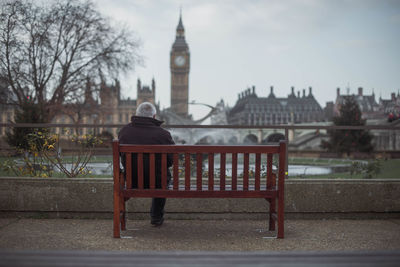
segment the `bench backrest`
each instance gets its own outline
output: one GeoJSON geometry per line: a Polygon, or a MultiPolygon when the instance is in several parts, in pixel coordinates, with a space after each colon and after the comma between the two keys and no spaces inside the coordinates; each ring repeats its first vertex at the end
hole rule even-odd
{"type": "Polygon", "coordinates": [[[114,183],[121,183],[120,156],[125,152],[126,162],[126,182],[125,187],[132,190],[132,171],[137,172],[138,182],[137,190],[144,190],[143,160],[145,154],[149,154],[149,185],[150,189],[156,189],[156,178],[155,163],[156,153],[161,155],[161,189],[167,189],[167,154],[172,154],[173,158],[172,174],[173,180],[172,190],[182,190],[186,191],[193,190],[204,190],[204,182],[209,191],[218,190],[222,191],[229,190],[257,191],[270,189],[276,186],[276,177],[273,171],[273,156],[277,154],[278,160],[278,187],[283,187],[286,164],[286,142],[282,141],[276,145],[259,145],[255,146],[241,145],[230,146],[220,145],[217,146],[205,145],[122,145],[117,141],[113,141],[113,161],[114,183]],[[132,153],[137,154],[137,170],[132,170],[132,153]],[[226,176],[227,154],[231,162],[231,173],[226,176]],[[191,184],[191,168],[196,169],[195,178],[195,184],[191,184]],[[208,157],[208,169],[203,171],[203,159],[208,157]],[[238,171],[239,159],[243,159],[242,171],[238,171]],[[184,175],[181,179],[176,179],[182,169],[184,170],[184,175]],[[215,156],[219,154],[219,163],[215,164],[215,156]],[[254,164],[249,162],[251,157],[254,159],[254,164]],[[183,168],[178,165],[181,160],[183,164],[183,168]],[[203,175],[207,177],[206,181],[203,180],[203,175]],[[219,186],[215,183],[219,180],[219,186]],[[214,171],[219,168],[219,172],[214,171]]]}

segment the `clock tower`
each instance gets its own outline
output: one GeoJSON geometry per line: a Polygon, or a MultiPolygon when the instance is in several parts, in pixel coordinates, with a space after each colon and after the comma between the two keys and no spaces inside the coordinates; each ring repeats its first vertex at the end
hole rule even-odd
{"type": "Polygon", "coordinates": [[[179,22],[176,31],[176,38],[171,50],[170,55],[171,84],[171,110],[177,114],[183,117],[188,117],[188,109],[189,81],[190,59],[190,55],[189,48],[185,40],[184,28],[182,21],[182,15],[180,14],[179,22]]]}

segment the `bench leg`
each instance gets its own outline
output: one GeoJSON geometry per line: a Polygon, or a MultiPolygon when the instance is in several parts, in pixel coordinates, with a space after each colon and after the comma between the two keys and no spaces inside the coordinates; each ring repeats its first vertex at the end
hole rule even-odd
{"type": "Polygon", "coordinates": [[[119,194],[115,189],[113,199],[114,203],[114,207],[113,224],[113,234],[114,238],[120,238],[120,225],[121,227],[120,206],[121,203],[120,200],[119,194]]]}
{"type": "Polygon", "coordinates": [[[278,199],[278,206],[277,219],[278,229],[277,234],[277,238],[284,238],[284,198],[283,194],[279,194],[278,199]]]}

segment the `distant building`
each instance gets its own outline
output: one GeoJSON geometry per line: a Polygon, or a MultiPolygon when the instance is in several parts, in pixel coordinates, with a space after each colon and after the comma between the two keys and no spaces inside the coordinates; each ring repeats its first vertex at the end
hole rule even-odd
{"type": "MultiPolygon", "coordinates": [[[[104,82],[101,83],[99,93],[100,98],[95,100],[92,93],[94,88],[91,87],[90,83],[86,84],[85,98],[84,103],[79,105],[73,104],[66,104],[61,108],[59,113],[53,118],[52,123],[91,124],[95,124],[99,125],[104,124],[122,124],[129,123],[132,115],[134,116],[137,106],[141,103],[146,101],[155,104],[155,92],[156,88],[154,78],[151,86],[142,86],[140,79],[138,79],[137,86],[137,99],[133,99],[129,98],[125,99],[121,98],[121,89],[119,81],[115,80],[114,84],[107,84],[104,82]]],[[[96,133],[106,131],[116,136],[118,130],[115,128],[100,128],[96,133]]],[[[94,130],[86,128],[80,128],[79,134],[94,133],[94,130]]],[[[65,129],[56,129],[55,132],[63,134],[65,133],[65,129]]]]}
{"type": "Polygon", "coordinates": [[[335,116],[334,109],[334,102],[332,101],[328,101],[330,102],[326,102],[326,107],[324,109],[324,115],[326,120],[328,121],[332,121],[333,117],[335,116]]]}
{"type": "Polygon", "coordinates": [[[228,125],[227,112],[228,107],[226,107],[223,99],[221,99],[220,102],[217,103],[214,111],[212,116],[211,117],[211,125],[228,125]]]}
{"type": "Polygon", "coordinates": [[[390,99],[385,99],[379,98],[379,104],[381,112],[386,116],[389,116],[391,113],[394,117],[395,116],[399,117],[400,113],[400,93],[396,93],[398,94],[392,93],[390,99]]]}
{"type": "Polygon", "coordinates": [[[234,107],[228,113],[228,124],[245,125],[257,125],[282,124],[312,122],[323,121],[324,119],[324,115],[321,107],[315,99],[312,93],[312,88],[309,86],[309,93],[307,96],[304,88],[303,93],[301,97],[299,91],[296,97],[293,86],[291,89],[291,93],[285,98],[277,98],[273,91],[273,87],[270,88],[270,93],[268,97],[258,97],[255,91],[255,86],[253,86],[238,95],[238,99],[234,107]]]}
{"type": "Polygon", "coordinates": [[[353,98],[358,105],[364,119],[379,119],[383,117],[383,115],[378,104],[375,99],[375,94],[373,93],[370,95],[363,95],[363,88],[359,86],[357,95],[353,94],[348,94],[344,95],[340,94],[340,88],[337,88],[337,94],[335,103],[333,109],[333,113],[336,117],[339,113],[341,106],[345,101],[346,98],[353,98]]]}

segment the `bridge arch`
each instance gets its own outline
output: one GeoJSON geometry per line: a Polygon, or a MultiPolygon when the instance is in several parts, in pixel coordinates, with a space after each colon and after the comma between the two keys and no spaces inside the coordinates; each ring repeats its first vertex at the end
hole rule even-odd
{"type": "Polygon", "coordinates": [[[249,133],[251,134],[246,135],[243,140],[243,143],[246,144],[256,144],[258,143],[258,139],[256,135],[249,133]]]}
{"type": "Polygon", "coordinates": [[[207,144],[214,144],[215,142],[214,138],[212,136],[208,135],[207,135],[203,137],[196,142],[196,145],[207,144]]]}
{"type": "Polygon", "coordinates": [[[274,134],[270,134],[267,138],[262,141],[263,144],[268,143],[276,143],[280,141],[281,140],[285,140],[285,138],[284,134],[280,133],[272,133],[274,134]]]}

